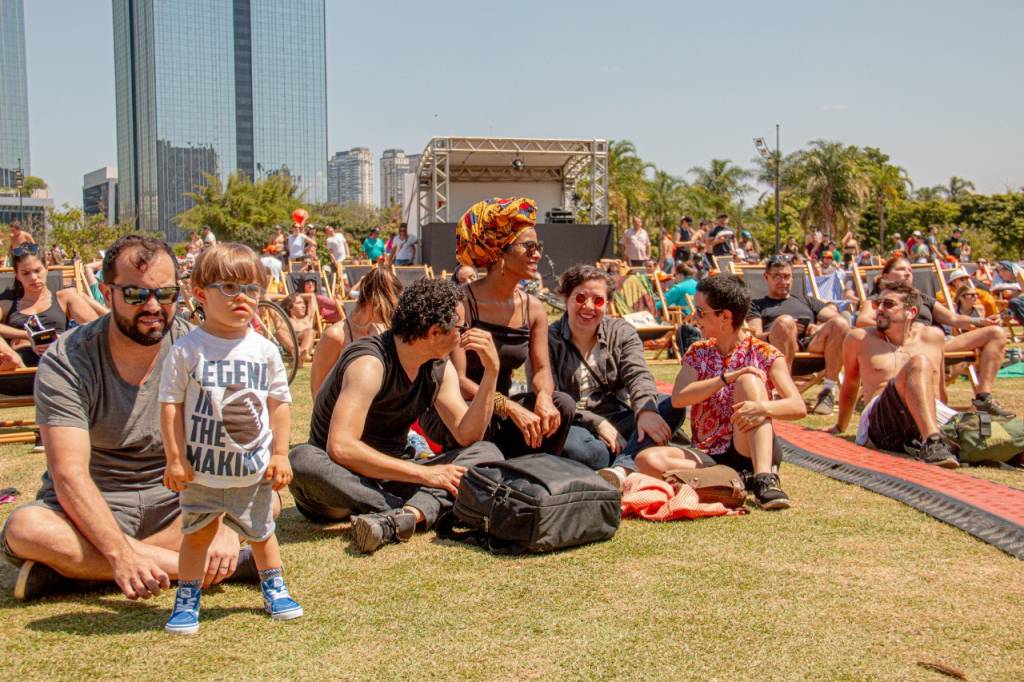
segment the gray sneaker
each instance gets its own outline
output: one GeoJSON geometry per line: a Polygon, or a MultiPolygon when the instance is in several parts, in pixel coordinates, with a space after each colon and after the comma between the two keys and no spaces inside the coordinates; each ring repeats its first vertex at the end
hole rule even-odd
{"type": "Polygon", "coordinates": [[[617,491],[622,492],[626,479],[629,473],[624,467],[618,466],[603,468],[597,471],[598,475],[614,487],[617,491]]]}
{"type": "Polygon", "coordinates": [[[833,414],[835,405],[835,398],[832,389],[823,389],[818,393],[816,404],[812,411],[813,414],[827,416],[833,414]]]}
{"type": "Polygon", "coordinates": [[[414,535],[416,524],[416,516],[411,512],[404,509],[393,509],[383,512],[365,514],[357,516],[353,519],[352,532],[351,536],[355,547],[358,551],[365,553],[372,553],[385,544],[408,541],[414,535]]]}
{"type": "Polygon", "coordinates": [[[922,444],[919,457],[923,462],[944,468],[955,469],[959,467],[959,461],[956,456],[952,452],[947,444],[940,438],[930,438],[922,444]]]}
{"type": "Polygon", "coordinates": [[[986,413],[994,417],[1004,420],[1008,420],[1013,419],[1016,415],[1012,412],[1001,406],[990,393],[986,398],[982,399],[975,397],[972,401],[972,406],[975,412],[982,413],[986,413]]]}

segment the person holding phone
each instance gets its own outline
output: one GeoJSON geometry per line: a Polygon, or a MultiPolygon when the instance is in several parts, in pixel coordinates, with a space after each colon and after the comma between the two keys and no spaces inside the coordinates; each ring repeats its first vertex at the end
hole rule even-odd
{"type": "Polygon", "coordinates": [[[47,269],[36,243],[22,243],[11,251],[15,280],[14,286],[9,292],[10,296],[0,300],[0,334],[19,355],[24,367],[37,367],[40,358],[57,336],[67,330],[71,322],[82,324],[98,319],[98,314],[76,290],[69,288],[52,292],[47,285],[47,269]]]}

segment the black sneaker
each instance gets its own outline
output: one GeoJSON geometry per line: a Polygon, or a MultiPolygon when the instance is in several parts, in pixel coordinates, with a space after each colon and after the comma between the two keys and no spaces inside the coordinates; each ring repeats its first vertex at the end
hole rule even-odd
{"type": "Polygon", "coordinates": [[[417,519],[413,513],[403,509],[397,509],[384,512],[365,514],[354,517],[352,528],[352,537],[356,549],[364,553],[372,553],[385,544],[410,540],[414,533],[417,519]]]}
{"type": "Polygon", "coordinates": [[[754,475],[752,488],[758,503],[764,510],[778,510],[790,508],[790,502],[788,496],[779,486],[780,480],[778,474],[772,473],[763,473],[754,475]]]}
{"type": "Polygon", "coordinates": [[[990,393],[986,398],[982,399],[975,397],[972,401],[972,406],[975,412],[983,412],[1000,419],[1008,420],[1013,419],[1016,415],[1012,412],[1001,406],[990,393]]]}
{"type": "Polygon", "coordinates": [[[826,416],[834,414],[835,400],[832,389],[823,389],[817,396],[817,401],[812,411],[813,414],[826,416]]]}
{"type": "Polygon", "coordinates": [[[923,462],[944,468],[955,469],[959,467],[959,462],[956,456],[952,452],[947,444],[940,438],[930,438],[924,442],[921,447],[919,457],[923,462]]]}
{"type": "Polygon", "coordinates": [[[16,600],[29,600],[52,594],[71,591],[80,586],[80,582],[66,577],[47,565],[33,560],[26,560],[20,567],[14,586],[13,595],[16,600]]]}

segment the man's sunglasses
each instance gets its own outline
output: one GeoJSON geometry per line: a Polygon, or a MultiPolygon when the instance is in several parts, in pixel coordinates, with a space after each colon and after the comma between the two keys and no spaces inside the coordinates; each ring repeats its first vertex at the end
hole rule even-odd
{"type": "Polygon", "coordinates": [[[894,299],[877,299],[872,302],[873,307],[877,309],[880,308],[886,310],[892,310],[903,304],[901,302],[894,299]]]}
{"type": "Polygon", "coordinates": [[[235,282],[221,282],[207,284],[205,288],[211,288],[216,289],[219,293],[228,298],[234,298],[244,293],[249,299],[258,300],[261,298],[263,290],[261,286],[255,283],[243,284],[235,282]]]}
{"type": "Polygon", "coordinates": [[[168,305],[177,301],[180,291],[180,287],[176,285],[154,288],[149,288],[130,285],[126,285],[110,284],[110,286],[121,290],[123,299],[127,305],[141,305],[147,302],[151,297],[155,297],[157,301],[160,305],[168,305]]]}
{"type": "Polygon", "coordinates": [[[604,296],[589,296],[583,293],[579,293],[574,296],[575,303],[581,306],[585,304],[588,299],[592,301],[594,307],[599,309],[604,307],[606,300],[604,296]]]}
{"type": "Polygon", "coordinates": [[[38,245],[34,243],[26,243],[13,248],[11,252],[12,257],[20,257],[28,255],[37,255],[39,251],[38,245]]]}

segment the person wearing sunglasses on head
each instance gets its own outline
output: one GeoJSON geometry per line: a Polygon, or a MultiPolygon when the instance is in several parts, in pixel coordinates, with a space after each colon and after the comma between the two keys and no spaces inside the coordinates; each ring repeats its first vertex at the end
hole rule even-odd
{"type": "Polygon", "coordinates": [[[844,376],[840,394],[838,419],[835,425],[823,430],[837,435],[847,430],[858,395],[863,394],[866,404],[857,427],[856,443],[901,453],[915,441],[921,461],[945,468],[957,468],[960,464],[941,436],[940,425],[955,416],[955,412],[939,400],[943,378],[945,338],[942,330],[932,325],[914,324],[923,305],[920,293],[904,280],[882,282],[880,294],[873,301],[875,323],[872,328],[856,328],[848,334],[843,346],[844,376]]]}
{"type": "MultiPolygon", "coordinates": [[[[73,287],[51,291],[47,284],[47,268],[36,243],[24,242],[11,251],[15,280],[10,297],[0,300],[0,334],[19,355],[19,366],[37,367],[40,358],[54,340],[68,329],[71,323],[84,324],[97,319],[98,313],[73,287]]],[[[19,381],[22,394],[32,393],[31,376],[27,381],[19,381]]],[[[8,394],[18,387],[6,386],[8,394]]]]}
{"type": "MultiPolygon", "coordinates": [[[[494,414],[486,439],[494,442],[508,458],[538,452],[560,455],[575,409],[575,400],[555,390],[548,350],[548,328],[546,310],[540,300],[524,292],[519,285],[521,280],[535,279],[544,248],[535,229],[537,204],[529,198],[496,198],[475,203],[462,217],[456,227],[456,255],[459,262],[488,270],[485,276],[464,286],[466,297],[459,305],[460,316],[472,327],[491,333],[501,361],[494,414]],[[530,370],[531,391],[510,397],[513,372],[528,362],[530,370]]],[[[452,351],[452,362],[458,372],[463,395],[468,401],[475,397],[484,369],[478,357],[458,347],[452,351]]],[[[420,423],[429,438],[448,447],[454,442],[434,410],[430,410],[420,423]]]]}
{"type": "Polygon", "coordinates": [[[685,410],[672,408],[669,396],[659,397],[653,376],[644,361],[643,346],[634,326],[623,319],[605,315],[614,289],[613,280],[606,272],[592,265],[573,265],[561,276],[559,289],[566,302],[566,312],[548,331],[549,354],[555,373],[555,387],[576,401],[576,410],[562,454],[596,470],[620,490],[628,473],[636,470],[635,456],[646,447],[666,444],[685,417],[685,410]]]}
{"type": "MultiPolygon", "coordinates": [[[[160,428],[158,391],[162,367],[172,343],[189,332],[189,324],[174,316],[179,290],[174,252],[164,241],[139,234],[120,237],[105,253],[100,286],[111,312],[60,337],[41,359],[36,379],[36,417],[48,458],[46,474],[36,500],[13,510],[0,537],[0,547],[7,559],[20,568],[13,589],[18,600],[82,587],[78,581],[113,581],[129,599],[154,597],[176,577],[181,540],[178,495],[162,486],[166,460],[160,428]]],[[[204,584],[219,583],[233,574],[240,579],[256,578],[251,552],[240,553],[238,535],[222,524],[205,560],[204,584]]]]}
{"type": "Polygon", "coordinates": [[[8,245],[9,256],[14,254],[10,253],[16,248],[24,244],[36,244],[35,239],[31,233],[21,228],[20,224],[13,221],[10,225],[10,229],[8,245]]]}

